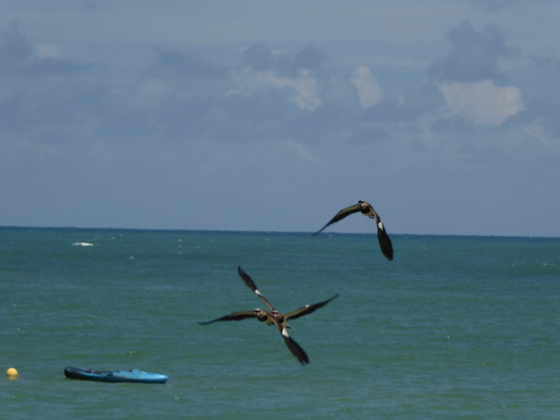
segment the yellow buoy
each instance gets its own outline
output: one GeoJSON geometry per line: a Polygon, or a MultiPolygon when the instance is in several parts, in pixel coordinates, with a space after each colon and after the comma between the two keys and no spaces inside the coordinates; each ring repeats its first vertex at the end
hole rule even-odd
{"type": "Polygon", "coordinates": [[[19,374],[16,368],[11,367],[6,371],[6,375],[7,375],[9,379],[13,379],[17,378],[19,374]]]}

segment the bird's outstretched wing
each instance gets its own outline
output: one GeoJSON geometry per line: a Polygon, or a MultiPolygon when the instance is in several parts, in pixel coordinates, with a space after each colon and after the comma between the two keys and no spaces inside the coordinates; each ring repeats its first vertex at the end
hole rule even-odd
{"type": "Polygon", "coordinates": [[[326,300],[313,304],[309,304],[288,313],[284,315],[286,321],[298,318],[311,313],[320,308],[324,306],[331,301],[338,297],[338,294],[337,294],[326,300]]]}
{"type": "Polygon", "coordinates": [[[238,273],[244,282],[267,306],[272,312],[276,312],[276,310],[258,289],[256,285],[250,276],[239,266],[238,267],[238,273]]]}
{"type": "Polygon", "coordinates": [[[199,325],[207,325],[215,322],[222,321],[238,321],[249,318],[257,318],[257,310],[251,310],[249,311],[240,311],[236,312],[208,321],[203,322],[197,321],[199,325]]]}
{"type": "Polygon", "coordinates": [[[277,328],[290,352],[293,354],[302,365],[309,363],[309,359],[306,353],[300,345],[290,336],[286,327],[282,326],[278,320],[272,317],[271,316],[271,321],[277,328]]]}
{"type": "Polygon", "coordinates": [[[388,260],[393,260],[393,249],[391,240],[388,235],[382,223],[379,220],[377,223],[377,234],[380,247],[383,254],[388,260]]]}
{"type": "Polygon", "coordinates": [[[359,202],[358,203],[351,206],[345,208],[341,210],[326,224],[318,231],[313,235],[317,235],[323,231],[328,226],[337,222],[354,213],[360,212],[361,211],[359,202]]]}
{"type": "Polygon", "coordinates": [[[379,215],[375,210],[371,204],[367,202],[363,202],[363,206],[364,204],[368,210],[368,211],[365,215],[375,220],[377,227],[377,234],[380,247],[383,254],[388,260],[393,260],[393,250],[392,243],[386,231],[379,215]]]}
{"type": "Polygon", "coordinates": [[[287,334],[287,330],[285,328],[284,331],[286,331],[286,335],[282,332],[282,337],[286,345],[292,353],[302,365],[309,364],[309,359],[306,353],[300,345],[287,334]]]}

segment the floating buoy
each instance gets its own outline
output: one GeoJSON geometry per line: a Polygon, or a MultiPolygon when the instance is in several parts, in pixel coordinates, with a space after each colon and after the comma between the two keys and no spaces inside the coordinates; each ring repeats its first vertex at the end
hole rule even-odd
{"type": "Polygon", "coordinates": [[[6,374],[7,375],[9,379],[16,379],[18,376],[19,374],[16,368],[11,367],[7,369],[6,374]]]}

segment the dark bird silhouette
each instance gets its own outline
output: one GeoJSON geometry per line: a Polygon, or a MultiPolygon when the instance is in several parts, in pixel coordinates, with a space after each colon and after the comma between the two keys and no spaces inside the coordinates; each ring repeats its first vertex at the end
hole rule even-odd
{"type": "Polygon", "coordinates": [[[276,310],[259,290],[254,282],[248,274],[239,266],[238,273],[244,282],[265,304],[270,309],[268,310],[257,308],[253,310],[239,311],[205,322],[197,322],[201,325],[207,325],[219,321],[237,321],[249,318],[255,318],[261,322],[276,326],[284,341],[291,352],[302,365],[309,363],[309,359],[303,348],[288,334],[288,321],[298,318],[311,313],[322,307],[337,297],[337,294],[324,301],[309,305],[309,304],[288,313],[284,314],[276,310]]]}
{"type": "Polygon", "coordinates": [[[389,260],[393,260],[393,249],[391,241],[378,214],[370,203],[361,200],[356,204],[345,208],[341,210],[325,225],[313,235],[317,235],[330,225],[339,221],[352,214],[360,212],[371,219],[375,219],[377,227],[377,235],[381,250],[384,256],[389,260]]]}

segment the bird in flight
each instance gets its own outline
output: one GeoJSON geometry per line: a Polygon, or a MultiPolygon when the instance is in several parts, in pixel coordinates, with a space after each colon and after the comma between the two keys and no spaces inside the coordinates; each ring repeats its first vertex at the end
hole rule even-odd
{"type": "Polygon", "coordinates": [[[352,214],[360,212],[365,216],[375,220],[377,227],[377,235],[381,250],[384,256],[389,260],[393,260],[393,250],[392,243],[378,214],[370,203],[361,200],[356,204],[352,205],[341,210],[325,225],[313,235],[317,235],[330,225],[339,221],[352,214]]]}
{"type": "Polygon", "coordinates": [[[311,313],[327,304],[338,296],[337,294],[326,300],[313,304],[309,304],[288,313],[284,314],[276,310],[259,290],[250,276],[239,266],[238,273],[244,282],[265,304],[269,310],[257,308],[253,310],[239,311],[205,322],[197,322],[201,325],[207,325],[219,321],[237,321],[250,318],[255,318],[261,322],[276,326],[284,341],[290,351],[302,365],[309,363],[309,359],[303,348],[288,334],[288,321],[298,318],[311,313]]]}

